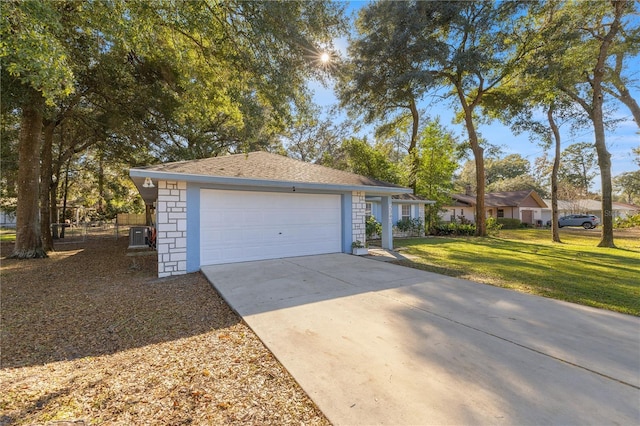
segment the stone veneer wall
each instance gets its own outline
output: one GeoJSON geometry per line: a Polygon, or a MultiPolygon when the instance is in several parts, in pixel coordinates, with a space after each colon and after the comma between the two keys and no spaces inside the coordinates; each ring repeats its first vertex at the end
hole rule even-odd
{"type": "Polygon", "coordinates": [[[365,191],[354,191],[352,194],[352,242],[359,241],[365,244],[366,240],[366,227],[365,223],[366,219],[366,214],[365,191]]]}
{"type": "Polygon", "coordinates": [[[156,207],[157,248],[158,254],[158,276],[163,277],[186,274],[187,242],[187,191],[186,182],[180,181],[158,181],[158,196],[156,207]]]}

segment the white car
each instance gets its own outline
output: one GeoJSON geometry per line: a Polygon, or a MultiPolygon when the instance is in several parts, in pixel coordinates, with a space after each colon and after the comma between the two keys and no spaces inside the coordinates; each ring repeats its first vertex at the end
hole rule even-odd
{"type": "Polygon", "coordinates": [[[565,226],[580,226],[586,229],[591,229],[596,227],[600,223],[600,219],[594,215],[578,214],[574,214],[559,218],[558,222],[558,226],[561,228],[565,226]]]}

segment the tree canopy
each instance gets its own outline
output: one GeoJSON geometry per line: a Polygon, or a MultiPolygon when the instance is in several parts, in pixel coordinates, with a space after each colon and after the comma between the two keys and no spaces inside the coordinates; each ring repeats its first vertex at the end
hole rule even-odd
{"type": "MultiPolygon", "coordinates": [[[[21,119],[18,152],[16,257],[43,257],[38,212],[41,144],[45,126],[52,122],[51,136],[57,131],[64,139],[61,126],[81,125],[93,129],[90,138],[104,150],[122,151],[124,141],[151,158],[161,161],[204,157],[252,149],[269,149],[278,143],[277,136],[290,120],[293,106],[303,106],[310,101],[305,79],[323,72],[316,64],[318,56],[344,28],[341,6],[327,1],[301,2],[183,1],[115,1],[109,2],[31,1],[5,1],[2,8],[0,56],[2,62],[3,116],[15,115],[21,119]]],[[[89,146],[84,139],[66,152],[78,154],[89,146]]],[[[45,145],[45,157],[53,159],[51,138],[45,145]]],[[[51,176],[51,170],[46,160],[46,172],[51,176]]]]}
{"type": "MultiPolygon", "coordinates": [[[[61,197],[94,204],[100,214],[112,216],[120,209],[144,207],[132,200],[132,185],[118,170],[156,162],[184,160],[255,150],[268,150],[413,187],[416,193],[438,201],[457,183],[452,178],[464,147],[474,157],[459,173],[476,192],[477,235],[485,235],[484,192],[532,188],[556,198],[560,190],[587,192],[596,162],[601,179],[603,211],[610,211],[613,189],[634,201],[637,179],[633,171],[612,179],[610,157],[604,131],[617,108],[624,108],[638,122],[638,105],[631,92],[639,85],[631,63],[639,54],[638,2],[619,0],[604,2],[557,1],[539,2],[474,2],[376,1],[360,6],[345,58],[332,45],[347,29],[344,6],[332,1],[249,1],[115,0],[103,2],[12,0],[4,2],[0,11],[2,113],[0,194],[4,206],[17,197],[17,257],[40,257],[53,248],[50,230],[61,197]],[[494,119],[510,124],[515,131],[531,131],[545,151],[553,143],[556,149],[551,184],[540,179],[550,161],[540,161],[539,174],[532,176],[531,157],[491,155],[495,141],[484,139],[479,126],[494,119]],[[351,121],[339,122],[339,114],[327,115],[313,104],[308,81],[336,77],[335,90],[351,121]],[[426,98],[452,109],[465,137],[457,140],[449,129],[427,116],[426,98]],[[563,122],[572,128],[593,128],[593,141],[583,136],[584,144],[567,146],[561,156],[558,128],[563,122]],[[356,134],[354,122],[374,127],[367,137],[356,134]],[[320,66],[320,54],[331,52],[332,66],[320,66]]],[[[613,246],[611,218],[605,216],[601,245],[613,246]]],[[[520,152],[515,145],[508,152],[520,152]]]]}

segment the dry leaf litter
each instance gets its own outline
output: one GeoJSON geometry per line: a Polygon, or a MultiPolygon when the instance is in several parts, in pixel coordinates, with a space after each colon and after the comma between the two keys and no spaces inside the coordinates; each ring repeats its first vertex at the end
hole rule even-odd
{"type": "Polygon", "coordinates": [[[292,424],[325,425],[330,423],[258,338],[228,306],[200,273],[161,279],[156,278],[156,259],[154,255],[127,256],[127,238],[91,238],[78,244],[60,244],[47,260],[6,260],[13,246],[3,243],[0,276],[1,282],[0,367],[0,425],[42,424],[47,425],[139,424],[152,425],[292,424]]]}

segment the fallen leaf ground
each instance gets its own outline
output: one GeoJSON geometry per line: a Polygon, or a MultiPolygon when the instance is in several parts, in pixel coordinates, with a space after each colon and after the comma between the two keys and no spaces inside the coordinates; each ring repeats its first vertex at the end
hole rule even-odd
{"type": "Polygon", "coordinates": [[[200,273],[162,279],[156,278],[156,259],[154,255],[127,256],[127,238],[93,238],[80,243],[62,244],[46,259],[17,261],[5,259],[12,249],[11,243],[1,246],[0,403],[0,425],[43,424],[130,424],[161,425],[194,424],[298,424],[327,425],[328,421],[257,337],[228,306],[200,273]]]}

